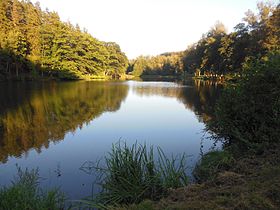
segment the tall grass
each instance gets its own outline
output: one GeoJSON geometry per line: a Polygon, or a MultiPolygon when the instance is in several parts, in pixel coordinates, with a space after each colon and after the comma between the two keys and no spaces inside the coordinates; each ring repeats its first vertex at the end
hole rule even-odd
{"type": "Polygon", "coordinates": [[[185,186],[188,182],[188,178],[185,172],[186,170],[185,162],[186,158],[185,155],[168,158],[160,148],[156,150],[158,158],[155,158],[155,151],[153,147],[148,147],[145,143],[143,145],[136,143],[129,147],[126,143],[117,142],[119,143],[113,145],[110,153],[104,158],[105,162],[105,167],[96,167],[102,174],[100,182],[101,188],[103,189],[98,195],[93,198],[86,199],[81,202],[88,206],[102,208],[122,204],[139,203],[145,199],[158,200],[167,194],[169,188],[176,188],[185,186]]]}
{"type": "Polygon", "coordinates": [[[211,151],[206,154],[202,156],[201,160],[196,164],[196,166],[193,171],[193,175],[195,179],[198,183],[201,183],[212,180],[217,176],[219,172],[227,170],[233,165],[234,165],[234,158],[232,154],[226,150],[222,151],[211,151]]]}
{"type": "Polygon", "coordinates": [[[65,200],[63,194],[58,190],[43,191],[39,186],[39,175],[38,170],[23,170],[19,167],[17,175],[12,183],[10,187],[4,187],[0,189],[0,209],[7,210],[56,210],[63,209],[65,200]]]}

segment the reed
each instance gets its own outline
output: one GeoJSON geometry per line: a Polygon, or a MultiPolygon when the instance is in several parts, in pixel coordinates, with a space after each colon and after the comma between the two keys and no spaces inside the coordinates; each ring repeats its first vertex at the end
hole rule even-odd
{"type": "Polygon", "coordinates": [[[96,170],[102,173],[100,182],[99,183],[103,190],[93,198],[85,199],[81,201],[85,206],[106,209],[108,206],[123,205],[134,203],[138,203],[146,199],[157,200],[167,195],[169,188],[176,188],[186,186],[188,182],[188,178],[186,174],[186,157],[185,155],[168,158],[160,148],[155,149],[151,146],[149,147],[145,144],[140,144],[136,143],[129,147],[126,143],[119,142],[113,145],[111,151],[104,159],[105,167],[96,166],[96,170]],[[158,158],[155,158],[155,152],[156,154],[158,158]]]}
{"type": "Polygon", "coordinates": [[[0,209],[7,210],[50,210],[48,209],[56,210],[63,209],[65,200],[64,195],[57,189],[52,190],[48,191],[43,191],[39,186],[39,175],[38,170],[23,170],[18,167],[18,171],[17,176],[9,187],[4,187],[0,189],[0,209]]]}

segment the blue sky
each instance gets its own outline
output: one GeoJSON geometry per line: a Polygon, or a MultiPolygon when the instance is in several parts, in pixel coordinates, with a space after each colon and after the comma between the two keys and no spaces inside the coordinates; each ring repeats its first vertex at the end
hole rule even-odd
{"type": "MultiPolygon", "coordinates": [[[[185,50],[189,45],[199,40],[202,34],[208,31],[218,20],[224,23],[230,32],[234,26],[242,20],[245,12],[249,9],[256,11],[257,0],[78,0],[39,0],[40,4],[43,9],[48,8],[53,11],[57,11],[63,21],[69,21],[74,24],[78,23],[82,28],[86,28],[93,36],[103,41],[114,41],[118,43],[129,58],[134,58],[140,55],[155,55],[165,52],[185,50]]],[[[271,2],[277,2],[277,0],[271,2]]]]}

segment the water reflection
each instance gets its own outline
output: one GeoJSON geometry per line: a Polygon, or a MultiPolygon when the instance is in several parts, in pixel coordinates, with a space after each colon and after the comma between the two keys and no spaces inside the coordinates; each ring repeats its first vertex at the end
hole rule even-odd
{"type": "Polygon", "coordinates": [[[186,108],[194,112],[198,118],[200,122],[206,123],[209,119],[210,120],[213,115],[216,102],[220,95],[222,87],[222,84],[218,82],[198,80],[187,80],[183,82],[171,83],[165,83],[165,82],[154,84],[156,83],[136,83],[132,85],[132,90],[137,94],[141,96],[153,96],[158,95],[166,97],[176,98],[177,99],[184,104],[186,108]]]}
{"type": "MultiPolygon", "coordinates": [[[[205,127],[204,123],[211,118],[215,102],[220,93],[220,84],[189,80],[184,82],[138,82],[134,81],[124,82],[104,82],[26,83],[0,84],[0,186],[8,184],[16,172],[15,163],[22,167],[35,168],[39,167],[40,175],[45,178],[45,187],[58,186],[71,198],[76,199],[89,195],[93,192],[92,185],[95,176],[82,170],[86,161],[96,161],[110,151],[111,145],[121,138],[131,145],[136,141],[150,145],[159,146],[169,155],[186,153],[188,157],[188,166],[193,167],[199,157],[201,146],[202,131],[205,127]]],[[[207,151],[214,143],[209,140],[203,142],[203,150],[207,151]]]]}
{"type": "Polygon", "coordinates": [[[88,82],[82,82],[66,83],[60,84],[53,82],[53,83],[1,84],[0,91],[0,162],[6,162],[9,156],[19,157],[24,153],[33,148],[40,153],[42,147],[48,148],[50,142],[55,142],[64,139],[66,133],[73,132],[78,128],[82,129],[83,125],[88,123],[99,116],[104,112],[112,112],[118,110],[122,101],[126,98],[128,91],[128,86],[121,83],[114,85],[114,83],[88,82]]]}

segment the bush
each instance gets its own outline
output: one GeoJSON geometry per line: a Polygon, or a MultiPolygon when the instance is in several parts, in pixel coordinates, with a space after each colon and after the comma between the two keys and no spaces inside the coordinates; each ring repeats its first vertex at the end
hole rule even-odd
{"type": "Polygon", "coordinates": [[[266,61],[256,61],[250,64],[245,69],[241,78],[236,84],[229,85],[225,90],[217,105],[214,120],[208,124],[208,129],[214,133],[215,137],[222,138],[226,146],[235,146],[240,150],[247,151],[251,149],[254,151],[260,152],[272,143],[279,141],[280,125],[280,53],[276,53],[269,56],[266,61]]]}
{"type": "Polygon", "coordinates": [[[226,170],[227,170],[231,167],[234,162],[233,156],[227,151],[211,151],[203,156],[199,162],[197,164],[193,172],[193,175],[197,182],[199,182],[199,183],[211,180],[215,178],[219,172],[226,170]]]}
{"type": "Polygon", "coordinates": [[[103,190],[93,199],[86,199],[81,202],[88,206],[102,208],[109,205],[127,204],[138,203],[146,199],[157,200],[165,196],[169,188],[176,188],[186,186],[188,181],[188,178],[185,172],[186,171],[185,162],[185,156],[167,158],[161,149],[157,150],[159,158],[155,162],[154,155],[154,151],[153,147],[148,148],[146,145],[141,145],[136,143],[129,147],[126,143],[122,144],[120,142],[115,145],[113,145],[112,150],[105,158],[105,168],[95,167],[100,170],[103,176],[102,176],[100,185],[103,190]]]}
{"type": "Polygon", "coordinates": [[[63,194],[57,190],[52,190],[45,193],[39,186],[39,179],[38,170],[24,171],[18,168],[18,177],[14,181],[10,187],[5,187],[0,190],[0,209],[7,210],[50,210],[48,209],[56,210],[63,209],[65,199],[63,194]]]}

